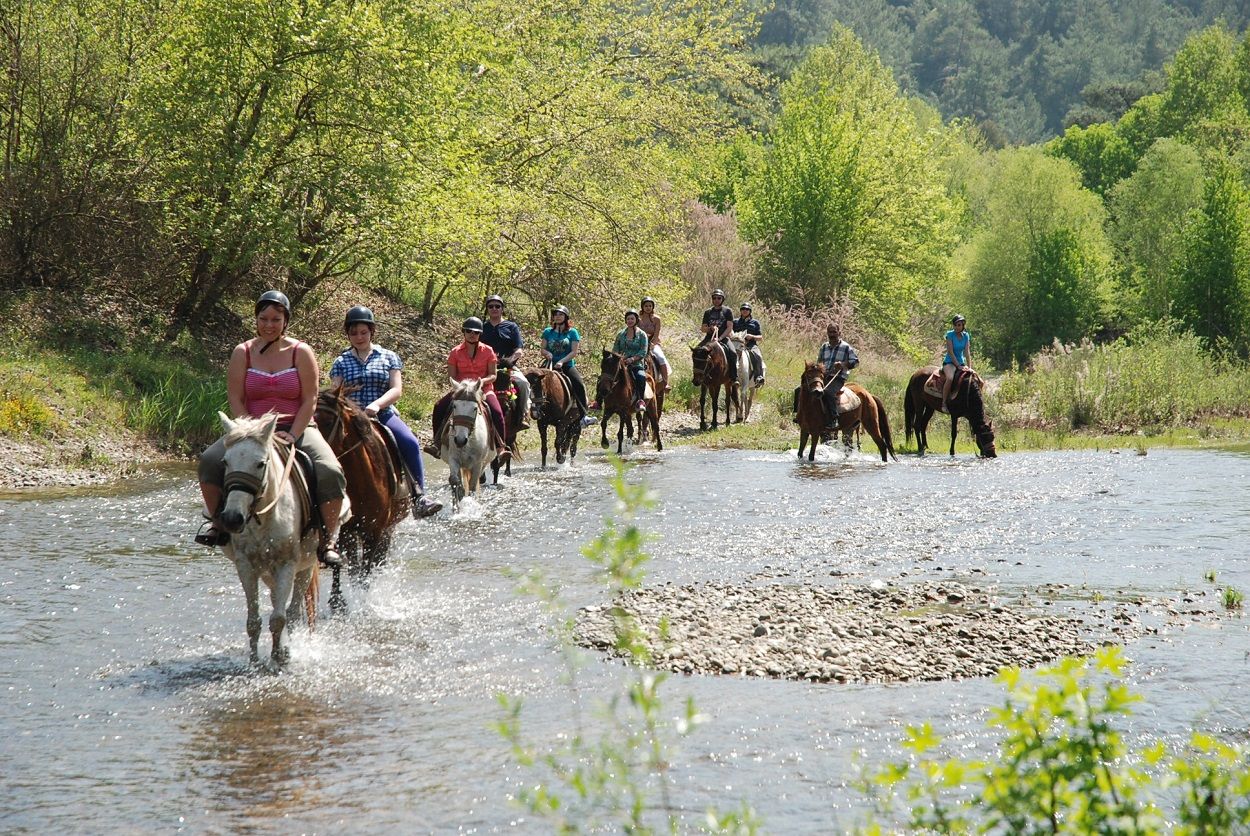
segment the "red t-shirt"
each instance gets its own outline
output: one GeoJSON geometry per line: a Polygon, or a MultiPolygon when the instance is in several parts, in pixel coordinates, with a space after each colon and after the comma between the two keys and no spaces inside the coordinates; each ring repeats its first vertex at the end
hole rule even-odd
{"type": "MultiPolygon", "coordinates": [[[[456,380],[463,381],[485,378],[489,371],[490,366],[497,363],[497,356],[494,350],[489,346],[479,342],[475,356],[470,356],[469,351],[472,347],[463,342],[452,349],[449,355],[449,365],[456,380]]],[[[481,387],[484,392],[493,391],[493,378],[481,387]]]]}

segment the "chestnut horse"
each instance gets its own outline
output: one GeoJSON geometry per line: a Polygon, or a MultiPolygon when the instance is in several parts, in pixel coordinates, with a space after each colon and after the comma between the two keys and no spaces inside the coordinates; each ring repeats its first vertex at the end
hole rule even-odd
{"type": "MultiPolygon", "coordinates": [[[[950,397],[951,437],[949,454],[954,457],[959,417],[967,418],[981,457],[996,458],[993,424],[985,415],[981,378],[974,372],[961,372],[953,384],[950,397]]],[[[927,447],[927,426],[935,412],[944,412],[940,396],[926,391],[925,382],[937,371],[936,366],[919,369],[911,376],[905,396],[906,435],[909,441],[913,429],[916,433],[918,454],[923,456],[927,447]]]]}
{"type": "Polygon", "coordinates": [[[520,458],[517,437],[521,421],[524,417],[520,409],[521,405],[512,380],[510,368],[500,366],[497,371],[494,389],[505,418],[504,422],[506,435],[504,441],[511,455],[507,462],[501,464],[497,455],[490,463],[494,484],[498,484],[499,473],[502,468],[506,476],[511,477],[511,460],[520,458]]]}
{"type": "Polygon", "coordinates": [[[562,372],[546,368],[533,368],[524,372],[531,388],[530,414],[536,421],[541,443],[541,467],[546,468],[548,449],[548,431],[551,426],[555,428],[555,451],[557,463],[563,464],[567,458],[571,460],[575,457],[582,427],[583,412],[573,395],[567,379],[562,372]]]}
{"type": "MultiPolygon", "coordinates": [[[[369,417],[348,395],[356,388],[340,385],[319,392],[314,420],[342,466],[347,482],[347,493],[353,508],[353,518],[341,528],[339,544],[344,563],[353,577],[364,579],[384,562],[391,546],[394,529],[411,511],[413,493],[408,476],[382,435],[386,430],[369,417]]],[[[334,567],[330,601],[332,608],[338,611],[343,605],[340,582],[340,567],[334,567]]]]}
{"type": "Polygon", "coordinates": [[[601,447],[608,448],[607,423],[613,415],[619,416],[618,437],[618,455],[623,451],[623,440],[627,431],[633,442],[641,444],[646,438],[646,428],[649,423],[654,435],[657,450],[663,449],[659,428],[659,410],[655,379],[648,370],[646,378],[653,395],[649,399],[635,393],[633,380],[626,367],[617,356],[605,350],[601,361],[600,374],[596,388],[596,397],[602,407],[601,432],[601,447]],[[640,399],[646,400],[646,411],[639,417],[638,434],[635,440],[633,432],[634,403],[640,399]]]}
{"type": "Polygon", "coordinates": [[[724,387],[726,395],[726,424],[732,423],[731,405],[738,404],[738,422],[744,420],[739,398],[737,370],[729,366],[724,348],[719,341],[713,339],[706,343],[692,347],[693,383],[700,391],[700,430],[708,430],[705,414],[705,407],[707,398],[710,392],[712,401],[712,430],[718,427],[718,404],[720,389],[724,387]]]}
{"type": "MultiPolygon", "coordinates": [[[[861,428],[876,442],[883,463],[892,457],[897,461],[892,441],[887,415],[880,399],[858,384],[846,383],[842,390],[853,395],[852,401],[859,401],[856,405],[838,414],[837,429],[841,432],[844,446],[848,453],[852,448],[852,434],[861,428]]],[[[826,417],[823,399],[825,384],[823,364],[809,362],[805,366],[800,385],[798,420],[800,427],[800,443],[798,455],[801,459],[809,437],[811,442],[808,460],[813,461],[816,447],[825,433],[826,417]]]]}

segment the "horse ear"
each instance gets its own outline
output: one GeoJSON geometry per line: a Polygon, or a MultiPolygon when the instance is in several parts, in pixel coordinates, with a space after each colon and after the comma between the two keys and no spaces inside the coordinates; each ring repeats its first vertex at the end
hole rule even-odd
{"type": "Polygon", "coordinates": [[[234,427],[234,422],[223,412],[219,410],[217,414],[219,418],[224,432],[228,433],[232,431],[234,427]]]}
{"type": "Polygon", "coordinates": [[[268,436],[272,435],[276,429],[279,415],[271,412],[267,414],[266,418],[267,418],[262,430],[263,435],[268,436]]]}

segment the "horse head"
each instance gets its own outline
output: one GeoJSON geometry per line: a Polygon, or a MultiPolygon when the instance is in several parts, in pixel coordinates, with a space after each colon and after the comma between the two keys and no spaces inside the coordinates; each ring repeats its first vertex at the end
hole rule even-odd
{"type": "Polygon", "coordinates": [[[801,377],[800,387],[802,392],[817,395],[823,394],[825,384],[824,375],[824,369],[823,365],[817,362],[807,362],[801,377]]]}
{"type": "Polygon", "coordinates": [[[693,383],[696,388],[701,387],[707,374],[708,366],[711,352],[708,344],[703,344],[692,348],[693,383]]]}
{"type": "Polygon", "coordinates": [[[965,382],[968,412],[967,416],[973,428],[974,438],[982,457],[989,458],[996,457],[995,437],[992,423],[985,415],[982,389],[983,379],[975,372],[968,375],[965,382]]]}
{"type": "Polygon", "coordinates": [[[457,447],[464,447],[475,428],[483,406],[481,381],[477,379],[458,382],[453,390],[451,406],[451,425],[452,439],[457,447]]]}
{"type": "Polygon", "coordinates": [[[267,480],[268,465],[271,458],[273,437],[276,430],[278,416],[271,413],[259,419],[243,418],[232,420],[223,413],[218,412],[224,432],[225,452],[224,456],[225,474],[223,485],[225,503],[220,519],[225,528],[233,533],[239,533],[253,513],[258,498],[268,493],[271,488],[267,480]]]}

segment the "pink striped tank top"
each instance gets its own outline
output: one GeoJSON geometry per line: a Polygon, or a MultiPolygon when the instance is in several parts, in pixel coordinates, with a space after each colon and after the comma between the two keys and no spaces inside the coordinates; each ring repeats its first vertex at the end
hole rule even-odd
{"type": "MultiPolygon", "coordinates": [[[[245,379],[244,399],[248,414],[258,418],[271,410],[280,415],[279,424],[290,425],[302,402],[302,388],[298,370],[294,363],[294,353],[291,367],[277,372],[268,372],[250,366],[250,347],[245,347],[248,368],[245,379]]],[[[300,343],[296,341],[294,349],[297,350],[300,343]]]]}

